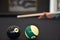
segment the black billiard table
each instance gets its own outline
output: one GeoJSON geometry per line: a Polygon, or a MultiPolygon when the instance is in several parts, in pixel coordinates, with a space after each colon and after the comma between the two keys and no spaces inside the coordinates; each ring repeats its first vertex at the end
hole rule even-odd
{"type": "Polygon", "coordinates": [[[21,31],[21,34],[17,40],[28,40],[25,36],[25,34],[24,33],[27,26],[32,24],[37,26],[39,29],[40,34],[39,35],[35,40],[60,40],[60,20],[53,20],[55,19],[51,20],[47,19],[41,20],[36,17],[24,18],[19,18],[19,19],[15,17],[0,17],[0,40],[12,40],[8,38],[6,32],[7,28],[11,25],[15,25],[20,27],[21,31]]]}

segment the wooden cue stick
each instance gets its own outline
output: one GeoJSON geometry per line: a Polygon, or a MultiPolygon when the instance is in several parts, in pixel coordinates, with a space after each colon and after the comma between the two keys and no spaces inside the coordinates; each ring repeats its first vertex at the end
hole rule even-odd
{"type": "Polygon", "coordinates": [[[21,18],[28,17],[32,17],[36,16],[43,15],[43,13],[37,13],[35,14],[29,14],[21,15],[17,15],[17,18],[21,18]]]}
{"type": "MultiPolygon", "coordinates": [[[[37,13],[33,14],[29,14],[21,15],[17,15],[17,18],[20,18],[31,17],[37,16],[44,15],[43,13],[37,13]]],[[[52,14],[58,14],[59,13],[60,15],[60,12],[53,12],[51,13],[47,13],[47,15],[52,14]]]]}

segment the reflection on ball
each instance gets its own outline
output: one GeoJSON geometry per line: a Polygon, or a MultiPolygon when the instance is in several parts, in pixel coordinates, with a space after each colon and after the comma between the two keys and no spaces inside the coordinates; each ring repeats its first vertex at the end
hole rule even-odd
{"type": "Polygon", "coordinates": [[[29,27],[28,25],[25,31],[25,34],[28,39],[34,39],[38,36],[39,32],[39,29],[34,25],[30,25],[29,27]]]}
{"type": "Polygon", "coordinates": [[[20,35],[20,28],[18,26],[12,25],[13,26],[9,26],[9,28],[7,30],[7,36],[12,39],[17,39],[20,35]]]}

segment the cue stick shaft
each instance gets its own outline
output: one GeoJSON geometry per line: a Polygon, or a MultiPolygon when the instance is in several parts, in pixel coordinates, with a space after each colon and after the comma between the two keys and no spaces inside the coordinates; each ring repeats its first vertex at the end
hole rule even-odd
{"type": "MultiPolygon", "coordinates": [[[[29,14],[21,15],[17,15],[17,18],[20,18],[31,17],[37,16],[44,15],[43,13],[37,13],[33,14],[29,14]]],[[[60,12],[54,12],[50,13],[47,13],[47,15],[52,14],[60,14],[60,12]]]]}
{"type": "Polygon", "coordinates": [[[36,16],[43,15],[43,13],[37,13],[35,14],[29,14],[21,15],[17,15],[17,18],[21,18],[28,17],[32,17],[36,16]]]}

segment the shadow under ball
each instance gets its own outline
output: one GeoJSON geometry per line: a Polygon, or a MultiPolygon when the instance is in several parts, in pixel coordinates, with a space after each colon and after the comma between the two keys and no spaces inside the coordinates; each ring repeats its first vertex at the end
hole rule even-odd
{"type": "Polygon", "coordinates": [[[20,35],[20,28],[18,26],[12,25],[13,26],[9,26],[7,30],[7,36],[11,39],[17,39],[20,35]]]}

